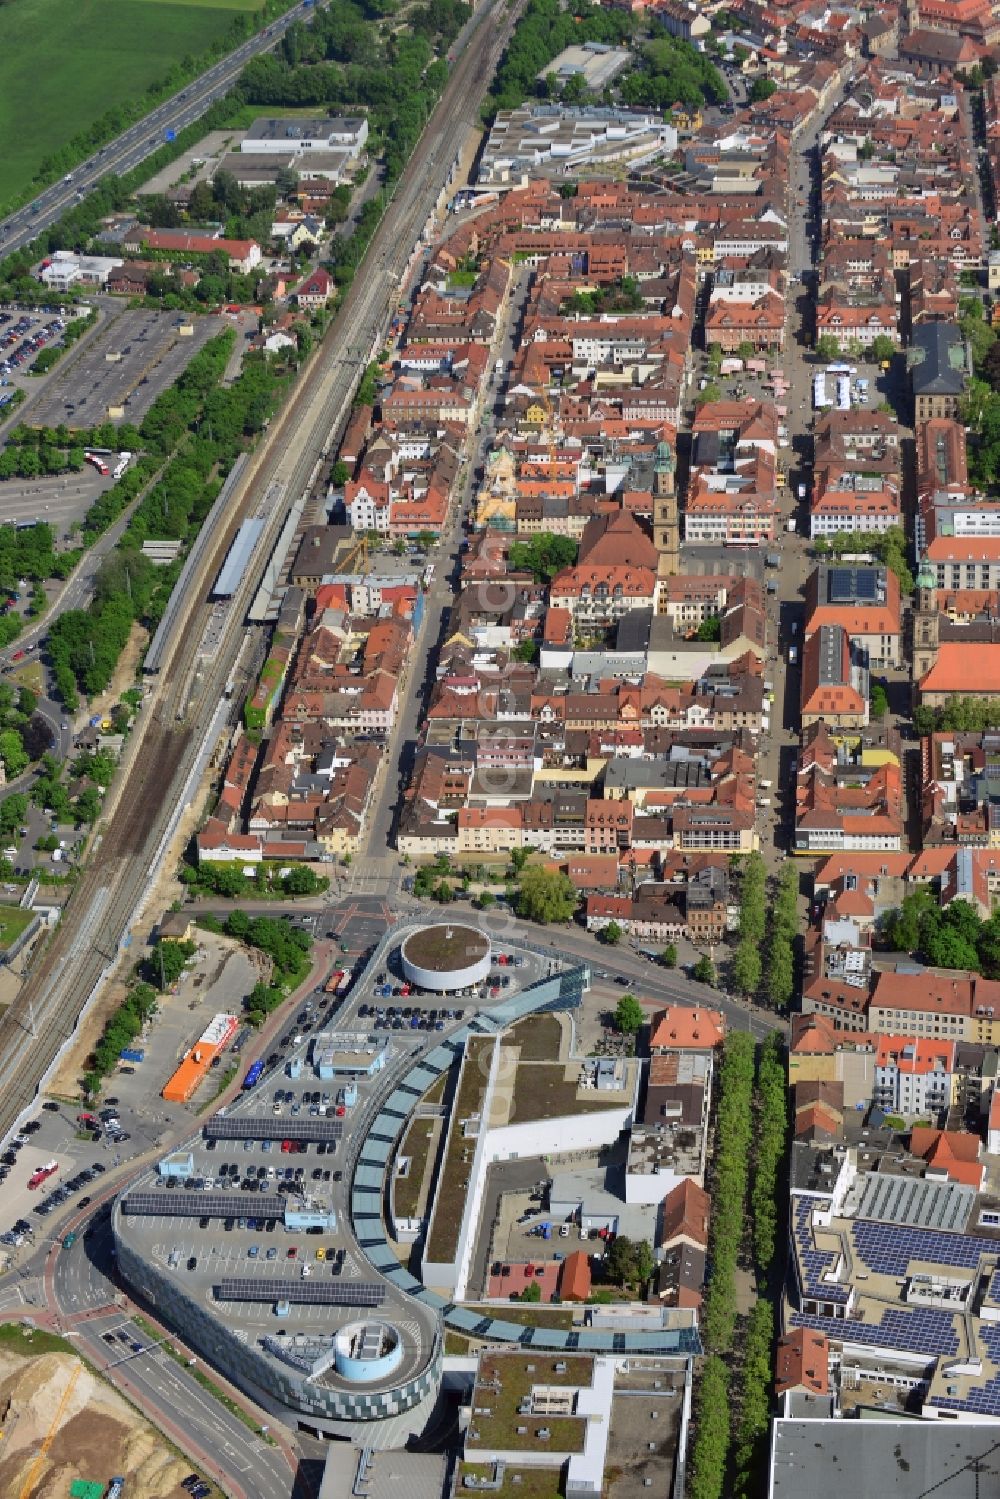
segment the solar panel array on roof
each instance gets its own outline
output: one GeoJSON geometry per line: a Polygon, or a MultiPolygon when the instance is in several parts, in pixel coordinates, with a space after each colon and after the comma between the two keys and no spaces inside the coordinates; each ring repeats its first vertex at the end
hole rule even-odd
{"type": "Polygon", "coordinates": [[[878,570],[873,568],[860,568],[834,567],[828,571],[828,602],[832,604],[874,603],[878,597],[878,570]]]}
{"type": "Polygon", "coordinates": [[[283,1196],[242,1193],[237,1195],[200,1191],[135,1191],[122,1200],[122,1212],[132,1216],[152,1216],[230,1218],[283,1219],[287,1200],[283,1196]]]}
{"type": "Polygon", "coordinates": [[[871,1324],[852,1319],[821,1316],[796,1312],[790,1315],[794,1325],[818,1331],[839,1342],[889,1348],[937,1357],[954,1357],[959,1351],[959,1340],[955,1331],[952,1314],[929,1308],[914,1307],[906,1309],[889,1308],[884,1311],[880,1322],[871,1324]]]}
{"type": "Polygon", "coordinates": [[[341,1281],[333,1282],[312,1277],[296,1280],[235,1278],[224,1279],[213,1285],[213,1295],[217,1301],[232,1301],[265,1302],[286,1300],[292,1303],[353,1307],[376,1307],[382,1305],[386,1297],[386,1287],[383,1283],[341,1281]]]}
{"type": "MultiPolygon", "coordinates": [[[[928,1402],[934,1408],[968,1412],[1000,1419],[1000,1373],[968,1390],[964,1397],[955,1395],[935,1396],[928,1402]]],[[[979,1338],[993,1363],[1000,1367],[1000,1328],[984,1322],[980,1325],[979,1338]]]]}
{"type": "Polygon", "coordinates": [[[847,1303],[850,1287],[828,1283],[824,1278],[833,1268],[837,1257],[833,1251],[821,1250],[815,1247],[811,1223],[812,1205],[808,1199],[797,1198],[794,1205],[793,1227],[802,1295],[830,1302],[847,1303]]]}
{"type": "Polygon", "coordinates": [[[855,1256],[871,1271],[896,1278],[906,1275],[911,1262],[938,1264],[971,1271],[976,1269],[984,1255],[996,1255],[998,1247],[997,1241],[981,1236],[858,1220],[852,1224],[851,1232],[855,1256]]]}
{"type": "Polygon", "coordinates": [[[318,1117],[293,1118],[233,1115],[229,1116],[217,1116],[204,1124],[203,1131],[205,1139],[252,1140],[291,1139],[312,1142],[339,1140],[343,1137],[343,1120],[318,1117]]]}

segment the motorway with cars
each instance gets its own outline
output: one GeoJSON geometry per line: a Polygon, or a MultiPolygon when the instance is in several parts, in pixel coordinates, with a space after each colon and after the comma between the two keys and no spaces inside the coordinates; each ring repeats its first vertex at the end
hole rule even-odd
{"type": "Polygon", "coordinates": [[[300,3],[244,43],[107,145],[99,149],[57,183],[52,184],[25,205],[0,222],[0,254],[9,254],[24,247],[74,206],[106,175],[122,176],[133,170],[171,138],[199,119],[209,107],[231,89],[245,65],[257,54],[274,48],[292,23],[309,19],[310,7],[300,3]]]}

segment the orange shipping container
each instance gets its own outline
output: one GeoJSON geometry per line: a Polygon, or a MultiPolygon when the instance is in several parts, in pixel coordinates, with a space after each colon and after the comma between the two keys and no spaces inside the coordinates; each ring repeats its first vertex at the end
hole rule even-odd
{"type": "Polygon", "coordinates": [[[210,1068],[214,1058],[224,1051],[235,1033],[238,1025],[238,1017],[227,1014],[217,1014],[162,1089],[162,1097],[168,1101],[184,1103],[191,1098],[210,1068]]]}

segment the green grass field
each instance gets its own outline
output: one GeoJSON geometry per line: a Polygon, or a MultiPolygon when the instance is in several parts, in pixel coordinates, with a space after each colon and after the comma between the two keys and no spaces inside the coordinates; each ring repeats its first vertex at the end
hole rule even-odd
{"type": "Polygon", "coordinates": [[[12,0],[0,8],[0,206],[27,187],[42,160],[111,108],[141,97],[149,86],[163,78],[172,64],[189,54],[196,57],[227,31],[236,11],[258,11],[261,0],[100,0],[79,0],[67,10],[62,0],[12,0]]]}
{"type": "Polygon", "coordinates": [[[14,906],[0,905],[0,951],[6,951],[29,925],[34,915],[32,911],[14,906]]]}

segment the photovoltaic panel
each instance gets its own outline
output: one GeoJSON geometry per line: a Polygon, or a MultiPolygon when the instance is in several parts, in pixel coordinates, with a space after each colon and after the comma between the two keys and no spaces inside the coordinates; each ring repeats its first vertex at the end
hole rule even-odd
{"type": "Polygon", "coordinates": [[[840,567],[829,569],[829,603],[874,603],[877,597],[877,572],[873,569],[840,567]]]}
{"type": "Polygon", "coordinates": [[[200,1191],[173,1191],[163,1190],[158,1192],[148,1191],[137,1191],[123,1198],[122,1211],[131,1216],[151,1216],[228,1218],[283,1219],[285,1210],[285,1198],[281,1196],[246,1193],[237,1195],[200,1191]]]}
{"type": "Polygon", "coordinates": [[[387,1294],[384,1283],[334,1281],[320,1279],[315,1274],[312,1278],[289,1280],[260,1278],[256,1279],[242,1277],[224,1279],[212,1286],[216,1301],[274,1302],[284,1300],[290,1303],[352,1307],[374,1308],[382,1305],[387,1294]]]}
{"type": "Polygon", "coordinates": [[[344,1129],[343,1120],[319,1117],[290,1118],[278,1116],[234,1116],[217,1116],[205,1123],[203,1130],[205,1139],[228,1140],[276,1140],[291,1139],[312,1142],[328,1142],[342,1139],[344,1129]]]}

